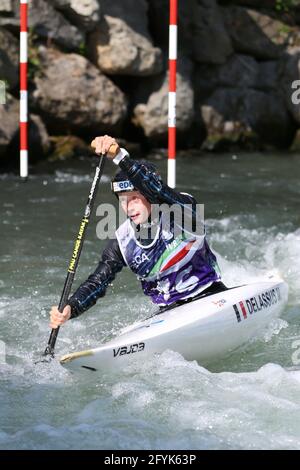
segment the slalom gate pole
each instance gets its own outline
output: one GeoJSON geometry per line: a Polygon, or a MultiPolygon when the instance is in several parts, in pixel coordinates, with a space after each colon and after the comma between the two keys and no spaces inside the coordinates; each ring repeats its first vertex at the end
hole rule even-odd
{"type": "Polygon", "coordinates": [[[168,184],[171,188],[175,188],[176,184],[176,82],[177,60],[177,27],[178,5],[178,0],[170,0],[170,10],[169,33],[169,84],[168,107],[168,184]]]}
{"type": "Polygon", "coordinates": [[[27,80],[28,58],[28,0],[20,0],[20,177],[26,180],[28,176],[28,97],[27,80]]]}

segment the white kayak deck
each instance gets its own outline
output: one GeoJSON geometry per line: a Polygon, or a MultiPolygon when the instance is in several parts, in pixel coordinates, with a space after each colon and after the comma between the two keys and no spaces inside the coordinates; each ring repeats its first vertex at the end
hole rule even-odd
{"type": "Polygon", "coordinates": [[[260,330],[267,327],[271,320],[279,316],[287,302],[288,294],[288,286],[282,279],[275,277],[270,277],[242,286],[232,288],[185,304],[165,311],[123,329],[118,336],[97,348],[65,355],[60,359],[60,363],[65,367],[71,370],[89,370],[100,371],[118,367],[123,367],[133,360],[144,360],[146,356],[169,349],[179,352],[188,360],[197,360],[199,363],[221,358],[257,335],[260,330]]]}

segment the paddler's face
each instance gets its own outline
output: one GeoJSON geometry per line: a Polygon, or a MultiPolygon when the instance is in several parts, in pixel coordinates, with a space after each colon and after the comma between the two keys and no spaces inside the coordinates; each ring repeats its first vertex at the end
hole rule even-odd
{"type": "Polygon", "coordinates": [[[147,201],[147,200],[140,192],[136,191],[129,192],[125,192],[119,195],[119,199],[121,206],[124,211],[136,225],[146,222],[151,212],[151,203],[147,201]]]}

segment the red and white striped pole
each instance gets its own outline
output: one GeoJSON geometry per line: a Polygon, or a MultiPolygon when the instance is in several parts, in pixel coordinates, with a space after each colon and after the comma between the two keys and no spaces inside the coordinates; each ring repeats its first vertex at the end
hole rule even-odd
{"type": "Polygon", "coordinates": [[[28,0],[20,0],[20,175],[23,179],[28,177],[28,102],[27,79],[28,46],[28,0]]]}
{"type": "Polygon", "coordinates": [[[177,59],[177,24],[178,0],[170,0],[170,10],[169,33],[169,93],[168,116],[168,184],[171,188],[175,188],[176,184],[176,81],[177,59]]]}

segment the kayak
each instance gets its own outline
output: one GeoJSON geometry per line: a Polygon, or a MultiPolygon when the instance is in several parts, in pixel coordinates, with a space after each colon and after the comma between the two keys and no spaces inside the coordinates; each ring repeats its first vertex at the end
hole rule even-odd
{"type": "Polygon", "coordinates": [[[220,358],[236,349],[258,335],[260,331],[268,326],[273,318],[277,318],[283,310],[288,298],[288,286],[283,280],[275,276],[271,276],[246,285],[239,286],[194,300],[173,308],[169,308],[143,320],[135,323],[122,330],[118,336],[94,349],[76,352],[65,355],[60,359],[60,364],[71,371],[85,370],[95,372],[118,368],[122,368],[134,360],[142,361],[154,354],[158,354],[168,349],[178,352],[187,360],[195,360],[203,365],[212,360],[220,358]]]}

